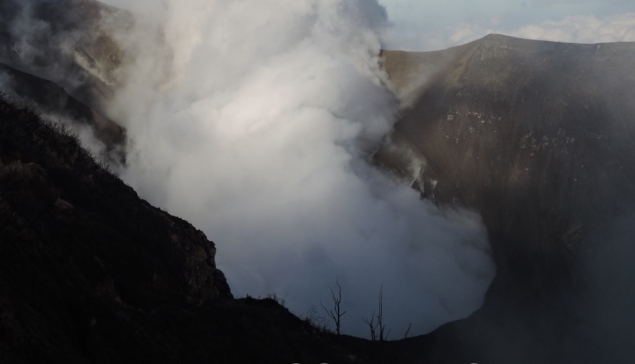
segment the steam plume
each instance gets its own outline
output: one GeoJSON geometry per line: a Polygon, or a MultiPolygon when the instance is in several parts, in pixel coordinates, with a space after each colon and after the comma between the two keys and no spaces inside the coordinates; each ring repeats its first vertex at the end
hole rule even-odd
{"type": "Polygon", "coordinates": [[[300,315],[321,302],[328,306],[328,289],[338,276],[343,289],[344,333],[367,335],[362,316],[369,317],[376,308],[378,291],[383,284],[385,321],[398,338],[412,321],[411,334],[427,332],[448,321],[463,318],[479,307],[494,272],[483,227],[477,216],[464,212],[442,211],[420,199],[416,192],[374,169],[368,161],[398,115],[398,104],[379,65],[380,41],[378,34],[387,26],[385,10],[372,0],[169,0],[161,3],[137,1],[133,4],[138,16],[136,31],[118,34],[118,41],[134,61],[124,71],[125,85],[118,91],[109,111],[127,128],[129,140],[127,163],[119,172],[122,178],[152,203],[190,221],[217,243],[219,267],[225,271],[235,295],[265,296],[271,292],[283,297],[291,310],[300,315]]]}

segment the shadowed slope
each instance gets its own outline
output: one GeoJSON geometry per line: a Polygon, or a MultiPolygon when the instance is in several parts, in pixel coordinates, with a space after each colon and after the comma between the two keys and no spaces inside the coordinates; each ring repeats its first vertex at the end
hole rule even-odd
{"type": "MultiPolygon", "coordinates": [[[[99,113],[83,104],[67,94],[65,90],[54,83],[14,69],[5,65],[0,64],[0,74],[4,74],[6,78],[5,84],[0,85],[0,91],[8,92],[17,97],[33,104],[42,113],[52,118],[65,118],[76,125],[85,125],[93,128],[96,138],[101,141],[111,150],[125,144],[125,131],[117,124],[103,117],[99,113]]],[[[123,154],[119,159],[124,159],[123,154]]]]}
{"type": "Polygon", "coordinates": [[[74,356],[79,337],[84,345],[113,349],[112,337],[95,326],[98,319],[108,327],[109,315],[119,312],[122,317],[134,312],[149,312],[164,306],[200,305],[210,300],[231,295],[222,273],[214,267],[215,246],[204,235],[185,222],[155,208],[138,198],[135,192],[95,163],[73,138],[57,131],[43,123],[31,112],[8,104],[4,99],[0,101],[0,239],[0,283],[2,287],[0,333],[6,346],[1,349],[7,356],[7,349],[18,357],[33,360],[48,360],[65,355],[74,356]]]}
{"type": "Polygon", "coordinates": [[[612,311],[610,319],[598,313],[607,311],[606,301],[620,301],[619,308],[634,305],[633,295],[618,292],[633,292],[635,282],[623,276],[633,272],[619,255],[633,256],[633,230],[622,228],[616,238],[615,221],[630,218],[635,202],[635,75],[635,44],[577,45],[523,40],[495,35],[446,51],[425,53],[384,52],[384,64],[406,107],[391,139],[375,159],[421,190],[423,196],[445,206],[465,206],[478,211],[486,224],[498,271],[483,309],[468,320],[441,328],[428,339],[436,342],[425,354],[435,362],[453,362],[451,358],[463,361],[495,363],[574,362],[615,362],[631,360],[634,351],[621,341],[625,336],[633,338],[633,329],[625,331],[613,324],[618,320],[632,322],[635,317],[629,310],[612,311]],[[412,175],[412,155],[421,155],[423,168],[420,174],[412,175]],[[622,286],[608,295],[601,287],[617,283],[622,286]],[[605,267],[617,264],[624,265],[610,274],[605,267]]]}
{"type": "Polygon", "coordinates": [[[64,0],[60,1],[32,0],[25,2],[21,0],[1,0],[0,5],[0,62],[17,70],[54,82],[66,90],[68,94],[103,115],[107,115],[105,107],[117,83],[117,70],[125,60],[125,56],[112,35],[114,29],[122,30],[133,25],[133,18],[124,11],[90,0],[64,0]]]}

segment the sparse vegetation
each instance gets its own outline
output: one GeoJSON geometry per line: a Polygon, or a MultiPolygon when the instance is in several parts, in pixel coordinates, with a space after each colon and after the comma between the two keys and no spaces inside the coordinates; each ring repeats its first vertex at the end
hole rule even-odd
{"type": "Polygon", "coordinates": [[[42,118],[39,114],[34,104],[21,99],[17,99],[6,93],[0,92],[0,113],[3,119],[0,125],[0,142],[6,157],[10,157],[5,153],[17,153],[9,158],[25,161],[36,161],[40,164],[54,164],[72,168],[79,174],[84,174],[103,176],[109,179],[116,178],[107,164],[99,160],[88,151],[82,147],[77,135],[61,122],[56,122],[42,118]],[[21,142],[27,145],[16,145],[21,142]]]}
{"type": "Polygon", "coordinates": [[[342,301],[342,289],[339,283],[339,279],[336,275],[337,294],[333,289],[329,287],[330,293],[330,297],[333,305],[330,309],[325,306],[321,301],[320,304],[328,316],[333,320],[335,327],[335,331],[338,336],[341,335],[341,330],[342,318],[346,313],[346,311],[342,311],[341,305],[342,301]]]}
{"type": "Polygon", "coordinates": [[[364,318],[361,319],[369,326],[369,329],[371,341],[376,341],[377,339],[376,328],[375,317],[375,313],[373,310],[373,312],[370,319],[364,318]]]}
{"type": "MultiPolygon", "coordinates": [[[[386,326],[384,322],[383,309],[383,285],[380,288],[378,303],[378,309],[377,313],[373,312],[370,319],[364,318],[361,319],[368,325],[371,339],[371,341],[380,341],[382,342],[387,340],[390,334],[391,330],[386,331],[386,326]]],[[[410,325],[406,333],[406,337],[410,329],[410,325]]]]}
{"type": "Polygon", "coordinates": [[[281,306],[286,308],[286,303],[283,297],[278,297],[276,293],[272,293],[267,295],[267,299],[270,299],[274,301],[280,305],[281,306]]]}
{"type": "Polygon", "coordinates": [[[411,329],[412,323],[409,323],[409,325],[404,335],[404,339],[406,339],[407,338],[409,333],[411,329]]]}
{"type": "Polygon", "coordinates": [[[325,317],[319,315],[316,307],[312,306],[307,312],[304,317],[303,320],[312,327],[321,333],[325,333],[330,334],[334,332],[329,329],[328,325],[326,321],[325,317]]]}

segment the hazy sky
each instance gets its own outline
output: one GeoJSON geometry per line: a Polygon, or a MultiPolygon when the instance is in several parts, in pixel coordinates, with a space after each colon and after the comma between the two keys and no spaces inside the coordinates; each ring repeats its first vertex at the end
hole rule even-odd
{"type": "Polygon", "coordinates": [[[526,37],[545,38],[554,37],[554,40],[592,42],[597,40],[578,34],[588,28],[598,35],[597,41],[620,40],[635,40],[630,38],[622,39],[628,31],[635,32],[635,0],[446,0],[441,2],[434,0],[378,0],[386,9],[394,30],[387,37],[388,47],[405,48],[427,50],[455,45],[476,39],[490,32],[504,33],[526,37]],[[538,36],[526,31],[528,27],[541,29],[548,28],[548,32],[540,32],[538,36]],[[614,39],[600,38],[608,34],[614,39]],[[563,36],[563,32],[567,33],[568,37],[563,36]]]}

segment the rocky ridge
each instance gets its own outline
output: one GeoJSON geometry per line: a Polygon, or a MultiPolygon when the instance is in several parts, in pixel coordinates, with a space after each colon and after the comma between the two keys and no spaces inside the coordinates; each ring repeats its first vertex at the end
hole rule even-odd
{"type": "Polygon", "coordinates": [[[635,333],[626,322],[635,323],[635,317],[629,309],[635,302],[630,260],[635,257],[633,246],[632,213],[635,203],[635,83],[632,62],[635,57],[635,43],[583,45],[534,41],[494,35],[444,51],[420,53],[384,51],[384,65],[405,108],[387,143],[376,155],[377,162],[444,208],[462,207],[477,211],[486,225],[497,269],[496,277],[488,292],[484,306],[469,319],[447,325],[422,340],[420,356],[434,363],[471,362],[496,363],[567,363],[628,362],[634,354],[630,343],[635,333]]]}

